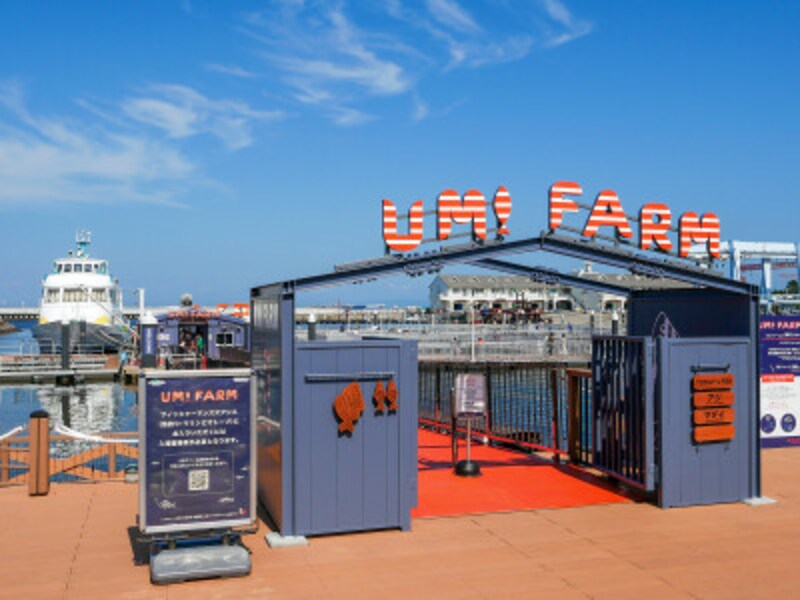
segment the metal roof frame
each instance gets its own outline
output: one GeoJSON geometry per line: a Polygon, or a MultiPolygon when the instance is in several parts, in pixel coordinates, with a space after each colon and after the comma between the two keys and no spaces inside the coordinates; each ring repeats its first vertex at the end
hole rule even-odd
{"type": "Polygon", "coordinates": [[[649,277],[668,278],[697,286],[753,296],[758,296],[758,286],[729,279],[718,273],[663,254],[576,238],[559,234],[542,232],[539,236],[515,241],[498,240],[456,245],[420,253],[398,254],[337,266],[333,272],[259,286],[252,289],[252,296],[259,296],[262,288],[280,285],[285,293],[291,293],[349,283],[362,283],[393,275],[404,274],[411,276],[437,273],[448,264],[470,264],[529,276],[538,281],[546,281],[627,296],[633,293],[632,289],[564,274],[554,269],[526,266],[499,260],[499,258],[541,250],[628,270],[632,273],[649,277]]]}

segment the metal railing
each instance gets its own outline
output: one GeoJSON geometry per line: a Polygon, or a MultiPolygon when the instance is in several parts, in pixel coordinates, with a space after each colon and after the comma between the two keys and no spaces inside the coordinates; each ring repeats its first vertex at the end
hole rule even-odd
{"type": "Polygon", "coordinates": [[[640,489],[655,490],[654,455],[654,423],[655,415],[653,374],[652,369],[654,349],[652,338],[605,336],[595,338],[593,344],[592,373],[593,397],[597,399],[593,407],[594,418],[593,465],[620,480],[640,489]]]}
{"type": "MultiPolygon", "coordinates": [[[[593,334],[610,331],[609,327],[545,323],[534,324],[500,325],[480,324],[470,325],[434,324],[418,324],[411,326],[390,326],[380,329],[375,327],[363,328],[318,328],[318,336],[330,340],[353,339],[363,335],[383,335],[396,338],[412,338],[418,341],[419,360],[444,361],[450,360],[503,361],[527,362],[550,360],[561,362],[582,359],[589,360],[593,334]]],[[[306,339],[308,331],[299,327],[296,331],[297,339],[306,339]]]]}
{"type": "Polygon", "coordinates": [[[592,451],[593,429],[592,382],[590,369],[567,368],[566,373],[567,381],[568,441],[567,445],[570,461],[576,463],[591,464],[593,459],[592,451]]]}
{"type": "MultiPolygon", "coordinates": [[[[488,386],[488,406],[487,417],[474,421],[472,428],[473,435],[527,450],[552,452],[556,456],[567,455],[571,422],[568,418],[568,385],[570,367],[587,366],[587,363],[572,363],[535,362],[519,363],[497,362],[473,363],[434,361],[425,361],[419,363],[419,415],[421,424],[449,430],[451,424],[451,393],[457,373],[478,372],[485,374],[488,386]]],[[[584,387],[582,413],[589,414],[590,395],[588,385],[584,387]]],[[[582,419],[577,423],[571,423],[579,431],[590,426],[582,419]]],[[[588,450],[582,447],[576,456],[589,456],[588,450]]],[[[585,444],[586,435],[578,436],[578,444],[585,444]]]]}

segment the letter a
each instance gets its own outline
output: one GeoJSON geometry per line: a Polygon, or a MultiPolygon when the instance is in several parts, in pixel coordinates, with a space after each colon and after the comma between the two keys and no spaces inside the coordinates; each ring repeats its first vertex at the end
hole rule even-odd
{"type": "Polygon", "coordinates": [[[632,238],[633,234],[626,215],[623,210],[619,199],[616,193],[611,190],[606,190],[599,193],[588,219],[583,232],[583,236],[588,237],[594,237],[601,226],[610,226],[615,227],[620,236],[626,238],[632,238]]]}

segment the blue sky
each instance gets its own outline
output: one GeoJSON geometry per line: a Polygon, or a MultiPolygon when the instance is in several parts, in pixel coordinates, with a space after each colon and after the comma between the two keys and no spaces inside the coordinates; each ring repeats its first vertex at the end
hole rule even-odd
{"type": "MultiPolygon", "coordinates": [[[[0,304],[36,303],[41,278],[53,259],[70,248],[76,228],[89,227],[94,233],[93,253],[109,259],[125,290],[146,287],[150,303],[171,303],[188,290],[203,304],[247,299],[251,286],[328,271],[334,264],[382,255],[380,202],[389,197],[403,209],[421,198],[431,207],[440,190],[477,188],[490,196],[501,183],[509,189],[515,206],[508,224],[514,238],[531,236],[546,226],[547,188],[561,178],[580,182],[589,198],[606,187],[617,191],[628,213],[648,201],[665,201],[675,212],[715,210],[721,218],[723,239],[798,241],[798,86],[800,4],[791,2],[691,1],[486,0],[209,2],[186,1],[5,3],[0,12],[0,248],[4,252],[0,304]]],[[[368,288],[334,288],[311,300],[425,304],[427,281],[394,278],[368,288]]]]}

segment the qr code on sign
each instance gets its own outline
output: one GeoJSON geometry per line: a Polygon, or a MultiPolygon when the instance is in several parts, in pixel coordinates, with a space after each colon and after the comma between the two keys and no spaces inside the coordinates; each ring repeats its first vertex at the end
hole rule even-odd
{"type": "Polygon", "coordinates": [[[197,469],[195,470],[190,470],[188,474],[188,491],[207,491],[209,488],[209,469],[197,469]]]}

